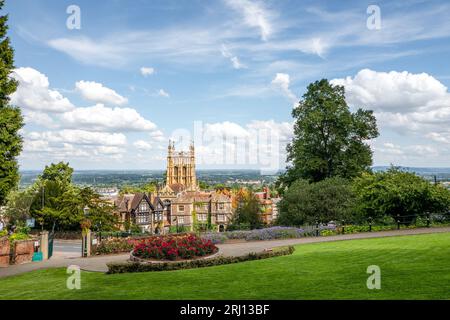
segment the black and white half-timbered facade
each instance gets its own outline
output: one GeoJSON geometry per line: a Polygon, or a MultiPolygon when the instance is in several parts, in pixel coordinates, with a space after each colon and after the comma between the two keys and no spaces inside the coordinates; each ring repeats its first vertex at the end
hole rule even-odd
{"type": "Polygon", "coordinates": [[[170,203],[163,202],[159,197],[155,197],[152,202],[147,194],[143,193],[136,193],[134,194],[126,194],[117,198],[115,204],[118,209],[123,225],[130,225],[134,224],[140,228],[142,232],[147,232],[155,234],[166,233],[169,226],[167,222],[170,217],[170,203]]]}

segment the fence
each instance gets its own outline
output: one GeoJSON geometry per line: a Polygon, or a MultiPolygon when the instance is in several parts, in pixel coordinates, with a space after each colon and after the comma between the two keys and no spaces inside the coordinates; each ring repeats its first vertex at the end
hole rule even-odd
{"type": "Polygon", "coordinates": [[[393,230],[408,229],[426,227],[433,227],[450,225],[450,214],[433,214],[428,213],[420,215],[399,215],[386,217],[375,219],[373,218],[361,219],[357,221],[347,221],[343,220],[324,222],[316,220],[315,224],[296,226],[306,231],[304,233],[313,236],[317,236],[335,234],[344,234],[362,232],[371,232],[393,230]]]}

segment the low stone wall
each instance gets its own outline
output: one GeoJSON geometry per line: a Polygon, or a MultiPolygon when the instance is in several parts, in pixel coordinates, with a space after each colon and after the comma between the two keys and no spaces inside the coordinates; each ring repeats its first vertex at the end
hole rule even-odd
{"type": "Polygon", "coordinates": [[[14,241],[13,262],[15,264],[19,264],[28,263],[32,261],[32,259],[34,251],[34,244],[35,240],[23,240],[19,241],[14,241]]]}
{"type": "Polygon", "coordinates": [[[8,237],[0,237],[0,267],[8,267],[10,259],[10,243],[8,237]]]}

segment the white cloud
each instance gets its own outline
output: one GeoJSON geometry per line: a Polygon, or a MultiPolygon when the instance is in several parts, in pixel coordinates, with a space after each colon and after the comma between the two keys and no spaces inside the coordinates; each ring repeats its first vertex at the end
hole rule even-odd
{"type": "Polygon", "coordinates": [[[234,69],[239,69],[246,68],[246,66],[240,62],[239,58],[237,56],[233,56],[226,46],[223,44],[221,48],[221,52],[223,57],[230,59],[234,69]]]}
{"type": "MultiPolygon", "coordinates": [[[[278,123],[273,120],[263,121],[257,121],[256,120],[243,125],[228,121],[213,123],[197,123],[195,126],[195,136],[194,138],[198,161],[199,165],[216,165],[228,167],[236,166],[266,169],[272,171],[276,171],[284,167],[286,145],[292,136],[292,124],[286,122],[278,123]]],[[[182,141],[190,141],[190,137],[183,137],[182,141]]],[[[172,137],[176,140],[177,137],[172,137]]]]}
{"type": "Polygon", "coordinates": [[[74,105],[66,98],[61,95],[58,91],[49,89],[49,80],[45,75],[34,69],[26,67],[28,68],[21,68],[15,69],[11,76],[18,81],[19,84],[16,92],[11,95],[11,103],[20,107],[25,110],[29,110],[43,112],[53,112],[57,113],[67,111],[73,109],[74,105]]]}
{"type": "Polygon", "coordinates": [[[151,150],[152,148],[151,144],[143,140],[138,140],[133,143],[133,144],[138,150],[143,151],[151,150]]]}
{"type": "Polygon", "coordinates": [[[125,151],[124,149],[116,146],[100,146],[95,149],[95,151],[96,153],[104,155],[116,155],[124,153],[125,151]]]}
{"type": "Polygon", "coordinates": [[[123,97],[113,90],[102,85],[103,84],[92,81],[77,81],[76,84],[76,90],[81,94],[83,98],[94,102],[103,103],[109,105],[116,105],[120,106],[128,103],[127,99],[123,97]]]}
{"type": "Polygon", "coordinates": [[[121,108],[117,107],[113,108],[106,107],[100,103],[92,107],[76,108],[75,110],[62,114],[61,117],[63,124],[69,127],[74,128],[82,127],[92,130],[98,130],[115,131],[119,130],[128,131],[152,131],[156,129],[156,125],[152,122],[142,117],[135,109],[129,108],[121,108]]]}
{"type": "Polygon", "coordinates": [[[336,85],[343,85],[346,90],[346,98],[349,103],[356,106],[365,106],[378,111],[384,111],[393,112],[397,111],[406,112],[410,112],[425,107],[434,100],[443,98],[448,95],[447,88],[441,83],[433,77],[425,73],[417,74],[413,74],[405,71],[401,72],[394,71],[388,72],[379,72],[368,69],[363,69],[356,74],[355,77],[347,77],[343,79],[335,79],[330,82],[336,85]]]}
{"type": "Polygon", "coordinates": [[[168,93],[163,89],[159,89],[158,94],[160,96],[168,98],[170,97],[169,93],[168,93]]]}
{"type": "Polygon", "coordinates": [[[164,136],[163,132],[159,130],[156,130],[149,133],[149,134],[152,140],[159,142],[166,140],[166,138],[164,136]]]}
{"type": "Polygon", "coordinates": [[[62,38],[52,39],[48,41],[48,45],[53,48],[63,52],[80,61],[87,64],[95,64],[106,67],[111,67],[120,66],[124,64],[126,60],[125,58],[126,54],[126,47],[120,46],[112,39],[109,41],[99,41],[93,40],[87,37],[76,37],[72,38],[62,38]]]}
{"type": "Polygon", "coordinates": [[[398,159],[390,158],[393,163],[400,161],[409,162],[412,158],[416,161],[428,161],[430,165],[437,159],[445,158],[445,154],[450,154],[450,94],[445,86],[432,76],[425,73],[415,74],[407,72],[377,72],[372,70],[364,69],[359,72],[353,77],[332,80],[331,83],[345,86],[347,102],[352,106],[374,109],[382,138],[386,129],[391,129],[401,136],[406,136],[413,141],[411,145],[402,147],[387,143],[382,146],[375,147],[375,159],[379,161],[385,157],[396,154],[404,156],[398,159]]]}
{"type": "Polygon", "coordinates": [[[250,27],[254,27],[259,28],[261,39],[266,42],[273,32],[273,26],[271,22],[273,15],[273,13],[266,8],[263,3],[258,1],[240,0],[225,0],[225,3],[234,10],[240,14],[241,14],[244,20],[244,23],[250,27]]]}
{"type": "Polygon", "coordinates": [[[290,77],[288,74],[284,73],[277,73],[275,77],[272,81],[272,85],[278,89],[290,100],[295,104],[299,101],[295,94],[293,94],[289,87],[290,87],[290,77]]]}
{"type": "Polygon", "coordinates": [[[324,41],[323,39],[317,37],[315,38],[309,39],[299,42],[298,47],[299,45],[298,49],[303,52],[311,54],[315,54],[322,58],[324,58],[324,57],[326,53],[329,48],[329,44],[324,41]]]}
{"type": "Polygon", "coordinates": [[[24,110],[23,114],[24,116],[24,120],[26,124],[34,124],[47,128],[56,128],[60,125],[59,124],[55,122],[53,118],[48,114],[43,112],[27,110],[24,110]]]}
{"type": "Polygon", "coordinates": [[[26,140],[37,141],[37,140],[46,141],[49,143],[67,143],[76,145],[115,146],[125,146],[127,140],[125,135],[121,133],[111,133],[80,130],[64,129],[59,131],[45,131],[41,132],[35,131],[26,134],[26,140]]]}
{"type": "Polygon", "coordinates": [[[141,67],[140,70],[141,76],[142,74],[145,78],[146,77],[155,73],[155,72],[154,68],[150,67],[141,67]]]}

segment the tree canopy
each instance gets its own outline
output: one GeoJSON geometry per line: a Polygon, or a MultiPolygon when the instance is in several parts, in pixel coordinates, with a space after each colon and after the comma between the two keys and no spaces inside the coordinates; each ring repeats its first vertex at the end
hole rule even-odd
{"type": "Polygon", "coordinates": [[[401,171],[395,168],[392,168],[385,172],[378,172],[373,174],[367,173],[355,179],[353,186],[354,192],[357,196],[357,207],[359,214],[366,218],[377,218],[389,215],[395,218],[399,217],[401,223],[410,223],[414,221],[417,215],[423,215],[428,212],[431,213],[447,213],[450,208],[450,191],[439,184],[435,185],[413,173],[401,171]]]}
{"type": "Polygon", "coordinates": [[[61,162],[46,167],[32,188],[35,195],[31,210],[32,216],[36,218],[39,224],[48,229],[56,229],[75,230],[80,228],[80,223],[88,218],[93,229],[102,230],[111,230],[115,229],[117,223],[117,219],[113,212],[113,206],[100,198],[100,196],[88,187],[79,187],[72,184],[72,178],[73,170],[68,163],[61,162]],[[89,210],[86,213],[85,208],[89,210]]]}
{"type": "Polygon", "coordinates": [[[261,215],[261,206],[259,200],[254,193],[250,190],[246,190],[241,192],[236,195],[236,202],[237,206],[235,214],[235,219],[233,222],[234,225],[247,224],[252,229],[256,228],[261,227],[262,223],[261,215]]]}
{"type": "Polygon", "coordinates": [[[345,99],[344,87],[330,84],[328,80],[324,79],[310,84],[300,103],[292,112],[295,121],[294,128],[294,136],[292,141],[287,147],[289,165],[286,172],[281,176],[278,182],[278,186],[281,192],[298,179],[305,179],[311,182],[315,182],[336,176],[347,178],[355,177],[365,170],[369,170],[372,163],[372,152],[366,141],[378,136],[376,121],[372,111],[359,109],[353,114],[349,109],[345,99]]]}
{"type": "MultiPolygon", "coordinates": [[[[10,44],[10,40],[7,36],[7,32],[8,28],[7,24],[8,16],[3,14],[0,18],[0,206],[3,206],[10,191],[17,187],[19,180],[19,168],[17,158],[22,149],[22,138],[18,132],[23,126],[23,118],[19,108],[14,106],[9,106],[10,96],[17,90],[17,82],[9,76],[14,68],[14,52],[10,44]]],[[[3,7],[4,1],[0,0],[0,11],[3,7]]]]}
{"type": "Polygon", "coordinates": [[[337,177],[332,177],[316,183],[310,183],[306,180],[302,179],[297,180],[288,188],[279,204],[279,215],[277,220],[277,224],[284,225],[299,226],[305,224],[312,224],[316,222],[323,222],[347,220],[351,218],[354,205],[354,198],[349,181],[345,179],[337,177]]]}

